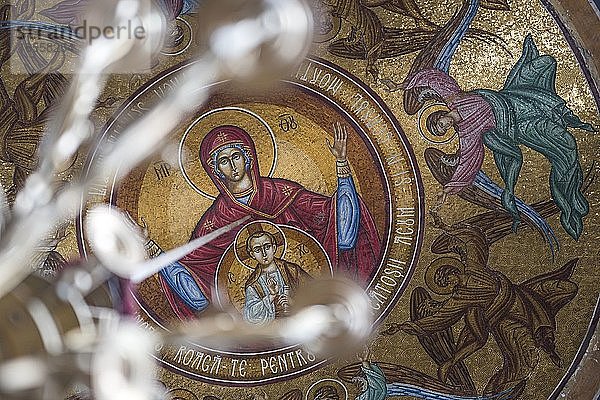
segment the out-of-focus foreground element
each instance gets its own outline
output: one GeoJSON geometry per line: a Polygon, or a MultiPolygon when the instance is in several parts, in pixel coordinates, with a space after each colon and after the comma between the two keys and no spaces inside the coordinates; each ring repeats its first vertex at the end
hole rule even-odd
{"type": "MultiPolygon", "coordinates": [[[[225,312],[217,313],[194,324],[184,325],[167,336],[154,335],[137,327],[130,318],[136,309],[130,297],[136,283],[157,272],[164,265],[241,224],[241,220],[150,261],[146,260],[143,235],[124,213],[112,207],[97,207],[87,212],[84,227],[94,254],[77,264],[67,266],[53,283],[31,275],[29,264],[49,233],[63,228],[85,202],[90,186],[109,177],[123,178],[138,164],[160,148],[168,134],[208,98],[210,83],[226,79],[267,83],[287,72],[304,58],[311,38],[313,21],[307,6],[300,0],[210,0],[199,14],[203,28],[203,51],[193,69],[183,77],[171,94],[143,117],[129,125],[118,139],[100,148],[102,162],[84,178],[59,189],[54,182],[56,173],[97,140],[89,116],[104,87],[107,73],[151,59],[161,48],[166,29],[162,11],[140,0],[110,0],[91,10],[88,19],[104,26],[124,26],[131,20],[143,28],[146,35],[95,39],[81,53],[79,69],[54,118],[47,128],[40,152],[39,168],[30,176],[17,196],[11,212],[2,212],[0,246],[0,396],[4,399],[61,399],[75,385],[89,389],[95,399],[159,399],[162,393],[152,384],[153,364],[150,354],[157,345],[193,338],[197,342],[235,346],[248,340],[263,339],[305,344],[312,352],[322,353],[325,348],[346,349],[360,345],[370,333],[371,319],[367,299],[358,285],[339,279],[314,283],[310,294],[299,295],[295,314],[269,325],[251,327],[225,312]]],[[[2,197],[2,210],[9,210],[2,197]]]]}

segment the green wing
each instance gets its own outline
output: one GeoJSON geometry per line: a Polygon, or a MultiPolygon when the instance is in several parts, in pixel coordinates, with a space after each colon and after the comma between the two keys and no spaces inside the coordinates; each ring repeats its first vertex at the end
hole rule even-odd
{"type": "Polygon", "coordinates": [[[537,48],[531,36],[528,34],[524,41],[522,55],[510,72],[505,82],[504,89],[511,89],[517,87],[536,87],[550,92],[556,94],[555,86],[557,65],[555,60],[552,56],[546,55],[540,56],[537,48]]]}

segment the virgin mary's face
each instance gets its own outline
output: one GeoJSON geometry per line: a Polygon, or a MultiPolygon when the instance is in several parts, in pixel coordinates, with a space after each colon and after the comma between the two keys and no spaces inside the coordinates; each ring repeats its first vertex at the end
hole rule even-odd
{"type": "Polygon", "coordinates": [[[239,149],[234,147],[235,148],[226,148],[220,151],[217,156],[217,169],[224,175],[226,180],[232,182],[238,182],[242,180],[246,174],[245,165],[246,164],[245,157],[239,149]]]}

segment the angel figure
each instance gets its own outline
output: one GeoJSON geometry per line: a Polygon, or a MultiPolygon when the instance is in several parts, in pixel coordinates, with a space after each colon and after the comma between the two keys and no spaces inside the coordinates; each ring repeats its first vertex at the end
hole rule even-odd
{"type": "Polygon", "coordinates": [[[0,127],[0,161],[10,164],[13,169],[12,185],[7,190],[8,202],[12,204],[18,191],[22,188],[28,175],[37,168],[38,158],[38,149],[52,111],[56,104],[56,100],[62,96],[66,88],[67,80],[59,71],[65,60],[64,51],[58,49],[50,60],[46,61],[26,38],[12,42],[15,36],[10,18],[30,19],[34,5],[31,1],[23,1],[15,6],[3,5],[0,9],[0,67],[7,63],[12,56],[16,53],[29,75],[18,84],[11,96],[2,78],[0,78],[0,113],[2,120],[0,127]]]}
{"type": "Polygon", "coordinates": [[[437,214],[433,213],[435,225],[443,231],[433,242],[431,249],[434,254],[457,254],[461,259],[454,262],[432,263],[425,277],[429,287],[438,293],[445,293],[447,298],[431,307],[426,307],[432,300],[424,288],[418,288],[413,292],[411,320],[401,324],[389,325],[386,335],[401,331],[417,336],[430,355],[437,349],[435,359],[438,364],[438,379],[446,382],[451,372],[456,373],[455,367],[486,345],[491,335],[503,356],[503,365],[489,379],[483,393],[487,395],[500,393],[525,384],[538,362],[538,350],[544,351],[555,365],[562,366],[562,361],[556,349],[555,332],[557,328],[556,317],[558,311],[572,300],[578,292],[578,286],[570,279],[579,259],[573,259],[560,268],[534,277],[519,284],[514,284],[503,274],[489,265],[489,241],[485,230],[480,226],[463,221],[451,226],[445,225],[437,214]],[[453,339],[451,329],[462,319],[464,324],[457,341],[453,339]]]}
{"type": "Polygon", "coordinates": [[[444,383],[428,375],[404,366],[379,362],[370,361],[370,352],[367,348],[362,354],[358,355],[360,363],[347,366],[338,371],[338,375],[342,380],[356,384],[358,392],[355,400],[384,400],[389,397],[407,397],[423,399],[452,400],[503,400],[514,399],[523,388],[522,384],[498,393],[482,396],[477,396],[463,391],[458,387],[444,383]]]}
{"type": "Polygon", "coordinates": [[[431,69],[421,71],[414,75],[407,84],[406,89],[420,88],[422,95],[426,93],[444,101],[449,110],[434,112],[427,117],[426,125],[429,132],[435,136],[445,135],[449,129],[454,128],[459,136],[459,149],[455,161],[457,165],[453,176],[445,185],[439,197],[437,208],[443,203],[448,195],[457,194],[470,185],[474,184],[490,192],[495,192],[502,202],[503,208],[513,216],[513,230],[520,220],[519,212],[532,212],[526,204],[519,205],[515,197],[515,187],[524,161],[520,146],[523,145],[543,154],[551,163],[550,188],[554,201],[561,211],[560,219],[563,227],[570,236],[577,240],[583,231],[583,218],[588,214],[589,205],[582,192],[583,173],[579,160],[576,140],[567,128],[575,128],[595,132],[594,128],[577,117],[556,92],[555,86],[556,72],[556,60],[548,55],[541,55],[529,34],[524,42],[522,55],[510,72],[503,89],[499,91],[481,89],[469,92],[463,91],[454,79],[441,70],[431,69]],[[503,191],[481,171],[486,147],[492,151],[496,165],[505,185],[503,191]]]}

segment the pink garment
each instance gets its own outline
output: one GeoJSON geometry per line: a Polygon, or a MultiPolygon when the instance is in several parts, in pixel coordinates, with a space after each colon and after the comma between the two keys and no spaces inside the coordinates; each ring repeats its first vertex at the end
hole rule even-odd
{"type": "Polygon", "coordinates": [[[456,110],[461,118],[457,125],[457,131],[459,139],[459,163],[450,181],[443,187],[448,194],[456,194],[466,187],[471,185],[482,165],[485,153],[482,134],[495,128],[495,118],[491,107],[482,96],[472,92],[463,92],[455,80],[444,72],[436,69],[427,69],[419,72],[412,77],[406,87],[407,90],[416,87],[427,87],[436,92],[444,101],[451,111],[456,110]]]}
{"type": "Polygon", "coordinates": [[[437,69],[428,69],[417,72],[409,81],[405,89],[406,90],[412,89],[416,87],[421,87],[430,88],[436,92],[441,98],[445,99],[448,97],[456,95],[462,91],[457,82],[447,74],[437,69]]]}

